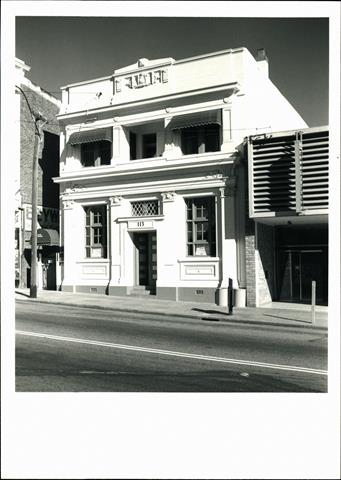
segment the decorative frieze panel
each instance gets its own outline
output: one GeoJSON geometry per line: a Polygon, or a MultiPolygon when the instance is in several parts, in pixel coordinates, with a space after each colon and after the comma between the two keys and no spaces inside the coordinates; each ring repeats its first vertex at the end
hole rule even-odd
{"type": "Polygon", "coordinates": [[[87,263],[86,261],[78,262],[79,269],[80,279],[85,280],[103,280],[108,278],[109,266],[109,262],[103,263],[87,263]]]}
{"type": "Polygon", "coordinates": [[[168,69],[158,69],[153,71],[137,73],[126,77],[120,78],[116,78],[114,82],[115,86],[115,93],[119,93],[125,90],[134,89],[138,89],[161,83],[168,83],[168,69]]]}
{"type": "Polygon", "coordinates": [[[179,261],[180,265],[180,279],[186,281],[198,281],[215,280],[215,281],[219,279],[219,260],[207,259],[203,260],[194,258],[190,260],[179,261]]]}
{"type": "Polygon", "coordinates": [[[82,274],[87,275],[92,275],[90,276],[96,275],[96,276],[100,275],[101,276],[106,275],[107,271],[106,265],[94,265],[96,266],[90,265],[83,265],[82,268],[82,274]]]}

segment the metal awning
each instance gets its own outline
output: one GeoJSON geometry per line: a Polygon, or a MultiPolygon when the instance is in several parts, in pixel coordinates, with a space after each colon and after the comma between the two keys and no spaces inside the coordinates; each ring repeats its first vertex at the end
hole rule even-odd
{"type": "Polygon", "coordinates": [[[170,123],[170,129],[175,130],[205,125],[214,124],[222,125],[221,116],[221,110],[215,110],[213,111],[206,111],[173,117],[170,123]]]}
{"type": "Polygon", "coordinates": [[[112,142],[112,129],[108,128],[102,128],[104,129],[99,129],[87,131],[82,131],[76,132],[70,135],[69,142],[72,145],[76,145],[84,143],[91,143],[104,140],[112,142]]]}
{"type": "Polygon", "coordinates": [[[37,245],[40,246],[59,246],[59,234],[57,230],[51,229],[38,229],[37,232],[37,245]]]}

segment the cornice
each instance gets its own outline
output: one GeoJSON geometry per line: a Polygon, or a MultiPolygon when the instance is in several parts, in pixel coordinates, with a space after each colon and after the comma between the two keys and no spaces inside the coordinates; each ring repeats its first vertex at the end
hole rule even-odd
{"type": "Polygon", "coordinates": [[[238,81],[229,83],[222,84],[200,89],[190,90],[163,95],[146,99],[146,98],[139,100],[125,102],[115,105],[111,104],[100,108],[92,108],[84,110],[84,109],[67,113],[59,114],[57,117],[59,121],[63,121],[87,115],[94,115],[104,113],[114,112],[118,110],[138,108],[142,106],[147,106],[162,102],[184,98],[190,96],[197,96],[216,92],[230,90],[239,91],[241,87],[238,81]]]}

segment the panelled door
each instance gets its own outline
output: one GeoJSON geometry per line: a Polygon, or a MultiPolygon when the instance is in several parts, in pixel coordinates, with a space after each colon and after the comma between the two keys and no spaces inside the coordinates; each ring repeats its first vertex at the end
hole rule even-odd
{"type": "Polygon", "coordinates": [[[133,238],[136,249],[135,274],[135,281],[136,285],[153,287],[156,285],[157,273],[157,250],[156,231],[151,232],[134,233],[133,238]]]}

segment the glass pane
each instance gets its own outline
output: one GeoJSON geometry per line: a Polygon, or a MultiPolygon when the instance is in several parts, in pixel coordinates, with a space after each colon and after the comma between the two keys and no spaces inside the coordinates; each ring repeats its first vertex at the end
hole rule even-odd
{"type": "Polygon", "coordinates": [[[210,152],[219,151],[220,149],[220,126],[218,125],[208,125],[206,128],[204,136],[205,136],[205,152],[210,152]]]}
{"type": "Polygon", "coordinates": [[[203,222],[200,222],[196,223],[196,229],[195,227],[196,235],[196,240],[200,241],[204,240],[204,233],[205,229],[204,224],[203,222]]]}
{"type": "Polygon", "coordinates": [[[181,145],[182,153],[185,155],[193,154],[197,154],[198,152],[199,145],[198,144],[198,133],[197,129],[195,127],[191,128],[188,128],[182,129],[181,134],[181,145]]]}
{"type": "MultiPolygon", "coordinates": [[[[187,235],[187,240],[188,242],[192,242],[193,240],[193,236],[192,229],[190,228],[188,228],[187,235]]],[[[191,224],[188,224],[189,227],[191,227],[191,224]]]]}
{"type": "Polygon", "coordinates": [[[99,142],[100,146],[99,150],[100,164],[103,165],[110,165],[111,161],[111,142],[107,141],[101,141],[103,142],[99,142]]]}
{"type": "Polygon", "coordinates": [[[192,219],[192,206],[191,204],[187,204],[187,219],[190,220],[192,219]]]}
{"type": "Polygon", "coordinates": [[[156,156],[156,133],[152,133],[150,134],[146,134],[142,136],[142,158],[151,158],[156,156]]]}

